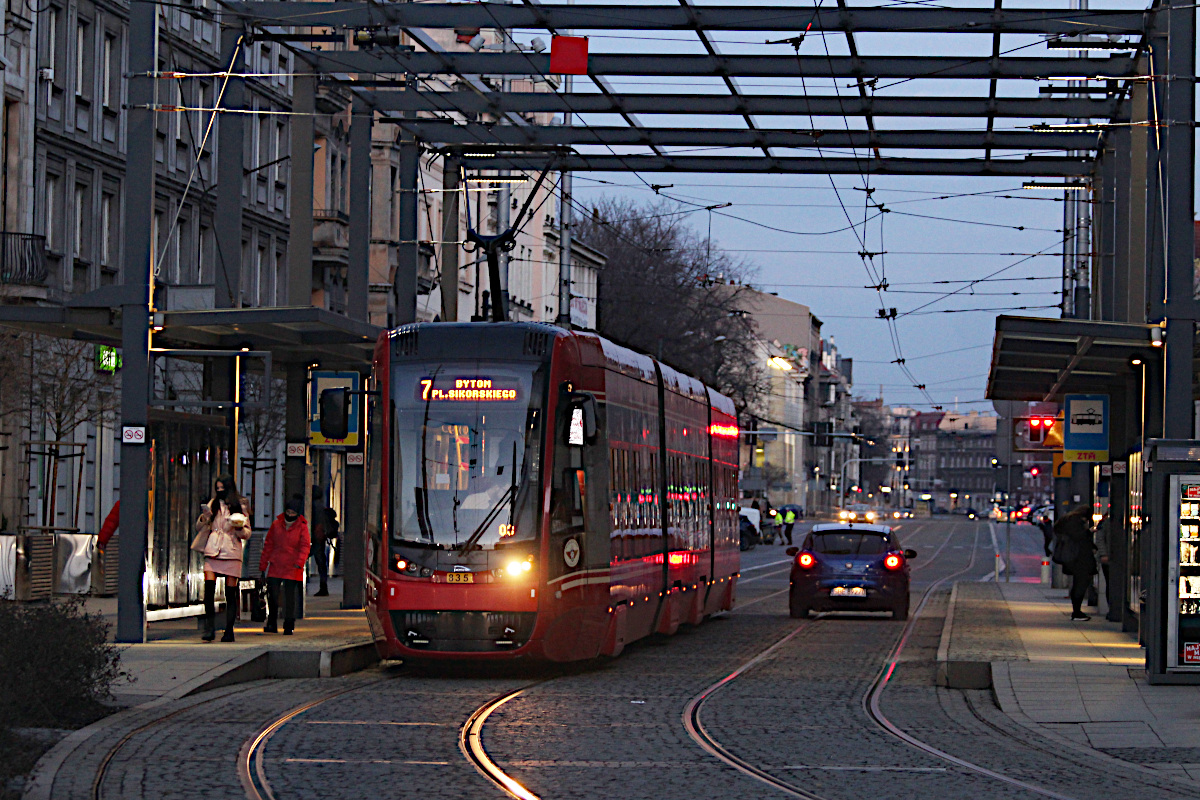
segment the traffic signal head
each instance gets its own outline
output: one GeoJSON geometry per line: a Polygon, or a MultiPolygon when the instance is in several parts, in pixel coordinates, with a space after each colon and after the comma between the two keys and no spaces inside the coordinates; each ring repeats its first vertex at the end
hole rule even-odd
{"type": "Polygon", "coordinates": [[[1039,444],[1044,442],[1047,435],[1054,426],[1055,420],[1053,417],[1045,416],[1032,416],[1027,419],[1029,435],[1029,442],[1039,444]]]}
{"type": "Polygon", "coordinates": [[[1033,466],[1030,470],[1030,477],[1036,478],[1040,474],[1040,470],[1038,466],[1033,466]]]}

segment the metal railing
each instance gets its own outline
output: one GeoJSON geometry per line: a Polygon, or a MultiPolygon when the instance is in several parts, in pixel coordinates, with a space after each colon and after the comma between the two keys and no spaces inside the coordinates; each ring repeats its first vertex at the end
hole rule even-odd
{"type": "Polygon", "coordinates": [[[44,286],[48,275],[45,236],[32,234],[8,232],[0,232],[0,284],[44,286]]]}
{"type": "Polygon", "coordinates": [[[338,209],[328,209],[318,208],[313,210],[313,219],[319,221],[327,221],[332,220],[349,224],[350,219],[347,213],[338,209]]]}

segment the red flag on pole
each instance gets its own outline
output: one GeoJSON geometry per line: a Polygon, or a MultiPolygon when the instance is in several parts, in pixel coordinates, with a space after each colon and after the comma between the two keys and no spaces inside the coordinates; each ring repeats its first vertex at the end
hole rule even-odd
{"type": "Polygon", "coordinates": [[[560,74],[583,75],[587,74],[588,58],[588,41],[587,37],[563,36],[553,36],[551,43],[550,74],[560,74]]]}

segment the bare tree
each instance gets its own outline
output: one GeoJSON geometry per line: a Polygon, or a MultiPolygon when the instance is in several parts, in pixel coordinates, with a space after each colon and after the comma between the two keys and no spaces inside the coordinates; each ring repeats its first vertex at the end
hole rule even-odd
{"type": "Polygon", "coordinates": [[[757,368],[754,326],[739,310],[745,282],[753,272],[751,265],[715,247],[685,223],[688,210],[664,200],[649,206],[625,199],[606,199],[578,224],[578,235],[608,257],[599,279],[598,326],[600,334],[652,355],[700,379],[731,397],[741,413],[767,391],[763,371],[757,368]]]}
{"type": "MultiPolygon", "coordinates": [[[[272,455],[279,444],[284,440],[286,417],[286,381],[255,374],[247,374],[242,379],[241,397],[242,403],[251,403],[252,407],[243,407],[240,412],[240,441],[244,446],[243,469],[249,468],[251,472],[249,485],[250,499],[255,499],[259,471],[273,471],[277,466],[272,455]]],[[[268,517],[272,516],[271,509],[263,508],[268,517]]]]}
{"type": "MultiPolygon", "coordinates": [[[[48,497],[44,519],[51,525],[56,517],[58,475],[62,459],[76,456],[75,447],[64,447],[61,443],[71,441],[80,427],[90,424],[98,426],[112,418],[119,400],[111,376],[95,371],[95,344],[66,339],[34,336],[28,340],[32,349],[30,359],[21,368],[28,377],[28,395],[32,430],[44,427],[48,460],[44,479],[48,497]]],[[[78,515],[78,500],[81,492],[76,488],[76,519],[78,515]]],[[[78,478],[82,477],[82,465],[78,469],[78,478]]]]}

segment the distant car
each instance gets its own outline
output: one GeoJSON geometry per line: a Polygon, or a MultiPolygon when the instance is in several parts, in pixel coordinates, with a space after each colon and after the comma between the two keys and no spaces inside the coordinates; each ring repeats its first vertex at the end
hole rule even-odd
{"type": "Polygon", "coordinates": [[[847,508],[840,511],[838,515],[840,521],[859,522],[876,522],[879,518],[879,513],[866,504],[852,504],[847,508]]]}
{"type": "Polygon", "coordinates": [[[761,540],[761,513],[755,508],[739,508],[739,515],[740,545],[740,550],[744,551],[754,548],[761,540]]]}
{"type": "Polygon", "coordinates": [[[916,551],[903,549],[895,533],[886,525],[829,523],[814,526],[799,548],[788,548],[787,554],[794,557],[790,578],[789,610],[792,618],[806,618],[810,611],[891,611],[894,619],[907,619],[909,612],[910,560],[917,556],[916,551]]]}
{"type": "Polygon", "coordinates": [[[749,519],[745,515],[739,514],[740,551],[747,551],[754,548],[759,542],[759,535],[757,530],[749,519]]]}
{"type": "Polygon", "coordinates": [[[895,520],[911,518],[913,514],[911,509],[895,509],[888,513],[885,513],[884,518],[890,518],[895,520]]]}

